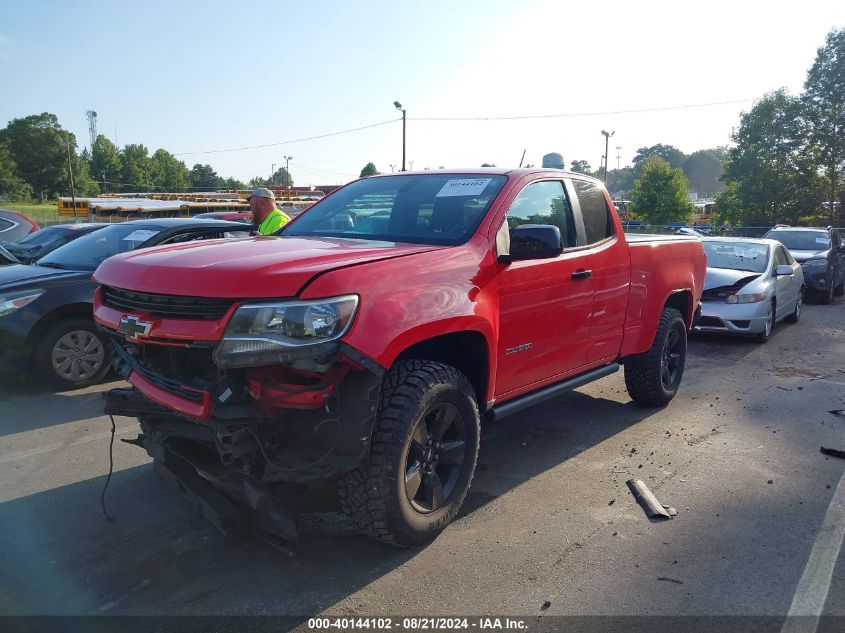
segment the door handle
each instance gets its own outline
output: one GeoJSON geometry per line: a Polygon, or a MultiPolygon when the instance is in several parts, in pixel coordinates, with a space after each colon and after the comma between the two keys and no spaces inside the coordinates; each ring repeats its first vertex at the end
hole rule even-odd
{"type": "Polygon", "coordinates": [[[589,278],[592,274],[592,270],[579,270],[581,271],[576,271],[571,274],[571,278],[574,280],[580,280],[589,278]]]}

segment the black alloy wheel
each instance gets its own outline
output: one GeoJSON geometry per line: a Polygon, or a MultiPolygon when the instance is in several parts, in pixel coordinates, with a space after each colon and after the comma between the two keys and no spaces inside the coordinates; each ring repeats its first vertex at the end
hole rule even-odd
{"type": "Polygon", "coordinates": [[[405,481],[405,492],[412,507],[419,512],[428,513],[436,511],[451,501],[461,474],[466,456],[466,424],[459,409],[450,402],[440,402],[415,427],[406,456],[405,481]]]}
{"type": "Polygon", "coordinates": [[[673,327],[669,332],[664,345],[661,366],[661,381],[664,389],[668,391],[678,388],[683,370],[683,357],[686,347],[686,340],[685,333],[673,327]]]}

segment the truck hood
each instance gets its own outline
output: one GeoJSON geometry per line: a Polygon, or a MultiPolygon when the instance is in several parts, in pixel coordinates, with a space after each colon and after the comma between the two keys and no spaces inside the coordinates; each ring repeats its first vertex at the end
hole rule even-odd
{"type": "Polygon", "coordinates": [[[827,258],[829,249],[819,251],[799,250],[790,250],[790,254],[793,256],[795,260],[801,263],[810,259],[814,259],[827,258]]]}
{"type": "Polygon", "coordinates": [[[91,275],[90,271],[79,271],[58,269],[33,265],[12,264],[10,265],[0,266],[0,291],[31,288],[42,286],[60,280],[65,280],[73,278],[88,279],[91,275]]]}
{"type": "Polygon", "coordinates": [[[166,246],[130,252],[112,257],[101,264],[94,274],[95,280],[100,284],[142,292],[202,297],[237,298],[277,298],[295,296],[315,275],[334,269],[441,249],[445,247],[352,239],[270,236],[231,240],[216,240],[207,242],[166,246]]]}

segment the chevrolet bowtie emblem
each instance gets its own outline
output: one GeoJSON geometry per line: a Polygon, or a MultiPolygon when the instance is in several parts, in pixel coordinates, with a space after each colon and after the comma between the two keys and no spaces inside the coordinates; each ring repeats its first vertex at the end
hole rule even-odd
{"type": "Polygon", "coordinates": [[[138,316],[129,316],[121,318],[118,328],[118,332],[122,334],[129,340],[136,340],[141,337],[148,337],[153,323],[140,321],[138,316]]]}

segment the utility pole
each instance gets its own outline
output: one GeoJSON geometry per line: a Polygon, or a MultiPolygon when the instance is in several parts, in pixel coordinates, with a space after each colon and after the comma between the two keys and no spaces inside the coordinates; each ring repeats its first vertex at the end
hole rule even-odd
{"type": "Polygon", "coordinates": [[[71,191],[73,211],[74,217],[76,217],[75,190],[70,150],[69,139],[66,139],[66,144],[69,176],[71,191]]]}
{"type": "Polygon", "coordinates": [[[285,169],[286,173],[286,177],[287,193],[288,201],[290,198],[290,188],[292,180],[290,176],[289,169],[289,161],[294,158],[291,156],[283,156],[286,161],[286,165],[285,169]]]}
{"type": "Polygon", "coordinates": [[[605,186],[607,183],[608,161],[609,138],[615,134],[615,131],[609,132],[602,130],[601,133],[605,136],[606,142],[604,157],[604,178],[605,186]]]}
{"type": "Polygon", "coordinates": [[[274,185],[275,181],[275,164],[271,164],[271,174],[270,178],[269,183],[271,187],[274,185]]]}
{"type": "Polygon", "coordinates": [[[620,168],[621,152],[622,146],[616,146],[617,154],[617,172],[620,168]]]}
{"type": "Polygon", "coordinates": [[[402,114],[402,164],[401,171],[406,171],[406,111],[398,101],[394,101],[394,105],[396,109],[401,110],[402,114]]]}

